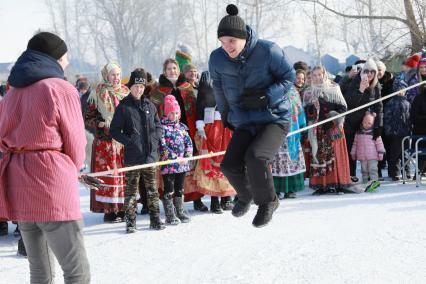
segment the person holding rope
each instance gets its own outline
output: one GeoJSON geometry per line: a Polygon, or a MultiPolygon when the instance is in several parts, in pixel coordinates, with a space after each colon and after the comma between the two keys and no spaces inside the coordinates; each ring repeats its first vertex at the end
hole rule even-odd
{"type": "Polygon", "coordinates": [[[64,79],[64,70],[68,64],[66,43],[54,33],[42,32],[32,37],[28,42],[27,49],[18,59],[11,71],[9,78],[11,88],[8,94],[0,103],[0,151],[5,155],[0,161],[0,218],[18,221],[19,226],[25,245],[30,268],[30,283],[54,283],[54,257],[56,257],[64,273],[64,283],[90,283],[90,270],[83,239],[83,228],[77,174],[84,161],[86,141],[79,97],[76,88],[64,79]]]}
{"type": "Polygon", "coordinates": [[[209,69],[213,83],[214,93],[223,124],[234,132],[221,164],[222,171],[237,192],[238,199],[232,211],[233,216],[240,217],[247,213],[253,199],[258,208],[252,223],[255,227],[261,227],[266,225],[271,221],[273,213],[279,206],[279,201],[275,191],[270,165],[279,148],[282,144],[288,132],[291,112],[289,99],[286,94],[292,88],[295,77],[295,72],[288,62],[282,49],[274,43],[264,40],[258,39],[256,33],[238,15],[238,8],[232,4],[227,6],[226,10],[228,14],[219,23],[217,33],[221,46],[211,53],[209,61],[209,69]]]}

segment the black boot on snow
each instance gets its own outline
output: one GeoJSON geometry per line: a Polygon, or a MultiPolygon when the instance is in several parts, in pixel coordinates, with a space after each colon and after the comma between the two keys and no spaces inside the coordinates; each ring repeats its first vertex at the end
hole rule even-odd
{"type": "Polygon", "coordinates": [[[234,203],[232,201],[230,196],[225,196],[227,197],[221,197],[221,206],[223,210],[227,211],[231,211],[233,209],[234,205],[234,203]]]}
{"type": "Polygon", "coordinates": [[[193,201],[194,209],[195,211],[206,212],[208,211],[208,207],[201,201],[201,198],[193,201]]]}
{"type": "Polygon", "coordinates": [[[19,225],[17,225],[14,232],[13,233],[14,237],[20,237],[21,235],[19,228],[19,225]]]}
{"type": "Polygon", "coordinates": [[[143,205],[140,212],[140,215],[147,215],[149,212],[148,206],[147,205],[143,205]]]}
{"type": "Polygon", "coordinates": [[[4,236],[8,235],[8,225],[7,221],[0,221],[0,236],[4,236]]]}
{"type": "Polygon", "coordinates": [[[116,213],[116,217],[114,221],[116,223],[124,222],[125,220],[125,213],[124,211],[120,211],[116,213]]]}
{"type": "Polygon", "coordinates": [[[22,237],[21,237],[18,242],[18,249],[17,253],[22,256],[27,257],[26,249],[23,241],[22,237]]]}
{"type": "Polygon", "coordinates": [[[272,216],[274,212],[279,206],[279,201],[277,197],[276,196],[274,201],[259,205],[258,210],[254,218],[252,223],[255,227],[259,228],[265,226],[272,220],[272,216]]]}
{"type": "Polygon", "coordinates": [[[251,202],[247,203],[245,203],[241,201],[238,199],[234,206],[232,210],[232,215],[235,217],[240,217],[246,214],[248,211],[251,205],[251,202]]]}
{"type": "Polygon", "coordinates": [[[107,223],[116,223],[117,221],[116,222],[117,214],[115,212],[111,212],[109,213],[105,213],[104,216],[104,222],[107,223]]]}
{"type": "Polygon", "coordinates": [[[223,212],[222,208],[221,207],[219,202],[219,198],[218,197],[212,196],[211,199],[210,211],[215,214],[222,214],[223,212]]]}
{"type": "Polygon", "coordinates": [[[150,216],[150,228],[154,230],[161,230],[165,229],[165,224],[163,223],[158,215],[153,215],[155,216],[150,216]]]}

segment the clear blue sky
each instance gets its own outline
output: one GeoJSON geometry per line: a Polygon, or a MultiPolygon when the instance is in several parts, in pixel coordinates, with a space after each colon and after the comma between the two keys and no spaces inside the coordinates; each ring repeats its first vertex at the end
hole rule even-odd
{"type": "Polygon", "coordinates": [[[51,24],[47,8],[44,0],[0,0],[0,25],[1,29],[0,54],[0,63],[17,61],[16,60],[25,49],[28,41],[38,29],[46,30],[50,28],[51,24]]]}

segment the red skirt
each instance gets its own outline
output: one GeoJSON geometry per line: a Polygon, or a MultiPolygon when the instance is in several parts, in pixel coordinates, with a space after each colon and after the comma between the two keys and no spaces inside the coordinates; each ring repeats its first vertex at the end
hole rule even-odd
{"type": "MultiPolygon", "coordinates": [[[[122,211],[124,200],[125,181],[123,172],[105,176],[98,177],[103,180],[104,185],[98,187],[98,190],[91,190],[90,209],[93,212],[102,212],[106,213],[122,211]]],[[[124,166],[123,159],[123,149],[117,150],[116,146],[110,141],[106,141],[95,139],[93,144],[92,167],[92,172],[97,172],[121,168],[124,166]]]]}
{"type": "MultiPolygon", "coordinates": [[[[207,159],[198,160],[198,161],[193,178],[198,186],[200,192],[206,195],[223,197],[224,196],[236,195],[235,191],[221,171],[220,164],[223,160],[223,156],[218,156],[207,159]]],[[[214,153],[218,152],[225,151],[232,137],[232,133],[229,129],[225,128],[220,120],[215,120],[214,123],[206,124],[204,128],[207,139],[203,139],[198,136],[195,137],[200,154],[214,153]]]]}
{"type": "Polygon", "coordinates": [[[346,141],[345,137],[342,138],[332,141],[332,145],[334,150],[335,156],[335,161],[334,166],[332,171],[328,172],[328,174],[324,176],[315,176],[311,175],[309,182],[309,186],[315,190],[322,189],[328,189],[332,187],[338,189],[338,188],[343,189],[350,187],[350,182],[349,163],[347,150],[346,141]]]}

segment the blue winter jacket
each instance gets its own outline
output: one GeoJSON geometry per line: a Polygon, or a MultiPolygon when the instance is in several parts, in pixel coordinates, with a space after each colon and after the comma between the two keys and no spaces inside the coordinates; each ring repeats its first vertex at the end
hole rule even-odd
{"type": "Polygon", "coordinates": [[[292,88],[295,77],[294,69],[290,66],[282,49],[274,43],[269,41],[258,39],[254,31],[247,25],[247,30],[248,36],[246,46],[237,58],[232,59],[221,47],[213,51],[210,56],[209,63],[209,70],[211,75],[217,107],[222,116],[222,120],[226,120],[236,128],[241,128],[250,129],[264,124],[275,123],[289,123],[291,114],[289,99],[285,94],[292,88]],[[268,98],[268,108],[251,110],[244,108],[242,104],[243,90],[248,89],[265,90],[268,98]]]}

